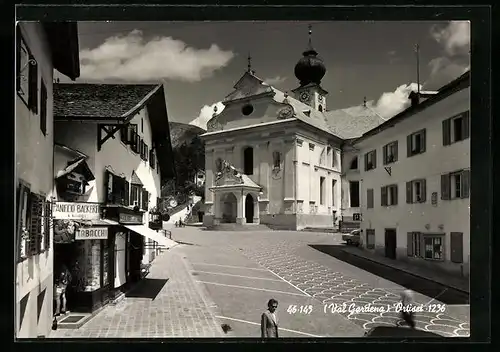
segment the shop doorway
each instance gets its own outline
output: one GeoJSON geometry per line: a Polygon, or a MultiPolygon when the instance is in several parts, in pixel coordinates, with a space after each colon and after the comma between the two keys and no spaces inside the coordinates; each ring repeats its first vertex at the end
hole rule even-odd
{"type": "Polygon", "coordinates": [[[144,249],[144,238],[140,235],[134,232],[129,232],[129,244],[128,248],[129,250],[128,275],[131,282],[136,282],[140,280],[140,276],[141,266],[144,249]]]}
{"type": "Polygon", "coordinates": [[[252,195],[248,194],[245,199],[245,213],[246,223],[253,223],[254,213],[254,201],[252,195]]]}
{"type": "Polygon", "coordinates": [[[385,257],[392,259],[396,259],[397,236],[396,230],[394,229],[385,229],[385,257]]]}

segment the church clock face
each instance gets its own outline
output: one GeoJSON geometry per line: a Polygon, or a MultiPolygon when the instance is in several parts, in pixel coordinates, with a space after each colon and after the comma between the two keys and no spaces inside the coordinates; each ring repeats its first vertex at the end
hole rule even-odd
{"type": "Polygon", "coordinates": [[[300,96],[300,100],[303,102],[305,102],[309,101],[310,97],[309,93],[307,92],[302,92],[300,96]]]}

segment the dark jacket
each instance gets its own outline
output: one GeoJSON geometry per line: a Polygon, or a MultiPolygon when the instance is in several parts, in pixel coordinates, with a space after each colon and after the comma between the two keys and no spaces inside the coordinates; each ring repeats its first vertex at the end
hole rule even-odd
{"type": "Polygon", "coordinates": [[[266,311],[262,314],[261,319],[261,337],[264,338],[278,338],[278,320],[276,316],[276,321],[274,321],[272,314],[270,311],[266,311]]]}

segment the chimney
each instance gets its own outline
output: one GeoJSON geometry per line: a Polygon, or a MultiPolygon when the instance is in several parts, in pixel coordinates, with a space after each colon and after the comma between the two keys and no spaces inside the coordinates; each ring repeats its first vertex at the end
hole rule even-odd
{"type": "Polygon", "coordinates": [[[419,104],[420,100],[420,94],[416,92],[412,91],[409,96],[409,98],[411,102],[411,107],[413,107],[419,104]]]}

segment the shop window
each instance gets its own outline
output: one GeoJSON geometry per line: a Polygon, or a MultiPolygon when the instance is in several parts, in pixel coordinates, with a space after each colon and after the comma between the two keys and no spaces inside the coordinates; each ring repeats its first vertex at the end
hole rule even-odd
{"type": "Polygon", "coordinates": [[[424,235],[424,259],[433,260],[444,260],[444,252],[443,247],[444,243],[444,237],[440,236],[424,235]]]}
{"type": "Polygon", "coordinates": [[[375,247],[375,230],[373,229],[366,229],[366,240],[367,238],[366,244],[366,248],[369,249],[374,249],[375,247]]]}
{"type": "Polygon", "coordinates": [[[376,149],[365,154],[365,171],[368,171],[376,168],[376,149]]]}
{"type": "Polygon", "coordinates": [[[443,175],[441,175],[441,199],[446,200],[462,199],[469,198],[470,188],[470,170],[463,170],[443,175]]]}
{"type": "Polygon", "coordinates": [[[350,207],[359,207],[360,203],[359,181],[350,181],[349,183],[350,203],[350,207]]]}
{"type": "Polygon", "coordinates": [[[414,180],[406,183],[406,193],[407,191],[406,198],[408,204],[417,203],[426,203],[426,179],[417,179],[419,180],[414,180]]]}
{"type": "Polygon", "coordinates": [[[381,188],[381,205],[384,206],[394,206],[398,204],[398,189],[397,185],[393,184],[395,185],[390,185],[382,187],[381,188]]]}
{"type": "Polygon", "coordinates": [[[407,136],[407,157],[409,157],[420,154],[425,152],[426,148],[426,128],[421,130],[407,136]]]}
{"type": "Polygon", "coordinates": [[[398,159],[398,143],[399,142],[396,141],[389,143],[383,147],[383,157],[384,165],[385,165],[396,162],[398,159]]]}
{"type": "Polygon", "coordinates": [[[470,138],[470,118],[469,111],[467,111],[442,121],[443,141],[444,146],[452,144],[470,138]]]}

